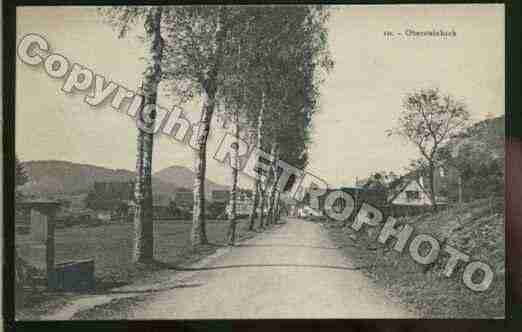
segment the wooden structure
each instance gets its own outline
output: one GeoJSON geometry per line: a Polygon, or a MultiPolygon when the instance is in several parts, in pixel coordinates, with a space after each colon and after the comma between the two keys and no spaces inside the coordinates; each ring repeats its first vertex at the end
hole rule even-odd
{"type": "Polygon", "coordinates": [[[33,200],[19,203],[22,208],[30,210],[31,220],[31,236],[35,242],[45,244],[46,252],[46,270],[48,286],[50,288],[54,288],[55,246],[55,216],[60,207],[61,203],[56,201],[46,200],[33,200]]]}

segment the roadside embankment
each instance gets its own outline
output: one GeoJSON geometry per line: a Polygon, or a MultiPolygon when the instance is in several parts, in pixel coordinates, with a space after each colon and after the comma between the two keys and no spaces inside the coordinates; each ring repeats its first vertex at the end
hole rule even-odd
{"type": "MultiPolygon", "coordinates": [[[[343,228],[340,222],[323,222],[324,227],[328,229],[329,235],[338,245],[343,246],[345,254],[367,267],[365,272],[385,288],[390,295],[398,298],[400,302],[414,306],[424,317],[439,318],[503,318],[505,310],[505,264],[504,207],[502,198],[480,200],[452,207],[436,213],[428,213],[413,217],[399,219],[394,228],[399,229],[404,225],[410,225],[414,230],[404,250],[399,253],[393,249],[395,239],[390,239],[383,245],[377,240],[380,233],[379,228],[366,225],[358,231],[354,231],[349,225],[343,228]],[[463,275],[466,264],[458,263],[449,278],[443,274],[449,258],[442,249],[447,245],[453,247],[469,256],[469,262],[480,261],[490,265],[494,276],[488,288],[483,291],[475,291],[468,288],[463,281],[463,275]],[[408,248],[416,234],[428,234],[439,241],[441,250],[438,259],[431,264],[421,265],[412,258],[408,248]]],[[[474,274],[474,280],[482,277],[479,272],[474,274]]]]}

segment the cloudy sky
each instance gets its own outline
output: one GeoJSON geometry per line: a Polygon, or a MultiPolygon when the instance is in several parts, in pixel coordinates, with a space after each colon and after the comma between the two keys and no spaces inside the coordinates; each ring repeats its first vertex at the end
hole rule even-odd
{"type": "MultiPolygon", "coordinates": [[[[403,6],[335,6],[329,25],[329,39],[335,67],[322,88],[321,111],[314,119],[310,171],[334,185],[351,185],[356,177],[364,177],[373,171],[390,170],[400,173],[411,158],[417,157],[415,149],[397,138],[387,138],[385,130],[391,128],[401,109],[401,98],[407,92],[420,87],[437,87],[465,101],[475,121],[483,119],[488,115],[504,114],[504,8],[500,5],[473,5],[403,6]],[[407,37],[404,32],[409,29],[419,31],[436,29],[456,32],[456,37],[407,37]],[[395,37],[384,37],[384,31],[394,31],[395,37]]],[[[93,108],[83,102],[84,93],[68,95],[60,91],[64,80],[50,78],[41,66],[31,67],[17,59],[16,106],[16,152],[22,160],[56,159],[131,170],[135,167],[136,144],[136,127],[131,119],[107,106],[93,108]]],[[[144,52],[138,39],[132,33],[130,38],[118,39],[112,29],[103,23],[92,7],[19,7],[17,21],[17,41],[29,33],[38,33],[48,41],[52,52],[61,53],[72,62],[77,62],[132,90],[138,86],[143,66],[140,57],[144,52]]],[[[185,145],[158,135],[154,151],[153,169],[158,170],[173,165],[193,166],[193,151],[185,145]]],[[[231,171],[209,158],[208,175],[212,180],[226,182],[231,171]]],[[[185,106],[185,113],[195,122],[199,117],[198,102],[185,106]]],[[[216,129],[208,150],[210,155],[215,150],[222,133],[216,129]]],[[[171,98],[161,95],[159,105],[168,108],[172,106],[171,98]]]]}

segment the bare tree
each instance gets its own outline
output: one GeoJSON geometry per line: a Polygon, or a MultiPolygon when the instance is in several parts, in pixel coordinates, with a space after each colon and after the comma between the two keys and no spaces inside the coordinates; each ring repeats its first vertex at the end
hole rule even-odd
{"type": "Polygon", "coordinates": [[[415,145],[420,153],[425,164],[429,179],[429,188],[430,198],[433,208],[437,210],[434,182],[434,173],[437,166],[437,162],[441,148],[451,137],[465,128],[469,120],[469,113],[462,102],[449,95],[443,95],[438,89],[431,88],[427,89],[420,89],[406,95],[403,100],[403,110],[401,113],[396,127],[388,131],[388,135],[397,135],[405,139],[415,145]]]}

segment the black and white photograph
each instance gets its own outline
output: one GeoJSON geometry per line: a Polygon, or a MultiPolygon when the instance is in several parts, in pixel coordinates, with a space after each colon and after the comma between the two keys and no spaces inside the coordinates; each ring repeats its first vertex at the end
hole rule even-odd
{"type": "Polygon", "coordinates": [[[468,318],[504,319],[506,315],[505,149],[506,124],[505,4],[311,5],[170,5],[64,6],[16,6],[15,95],[14,309],[16,321],[112,320],[468,318]]]}

